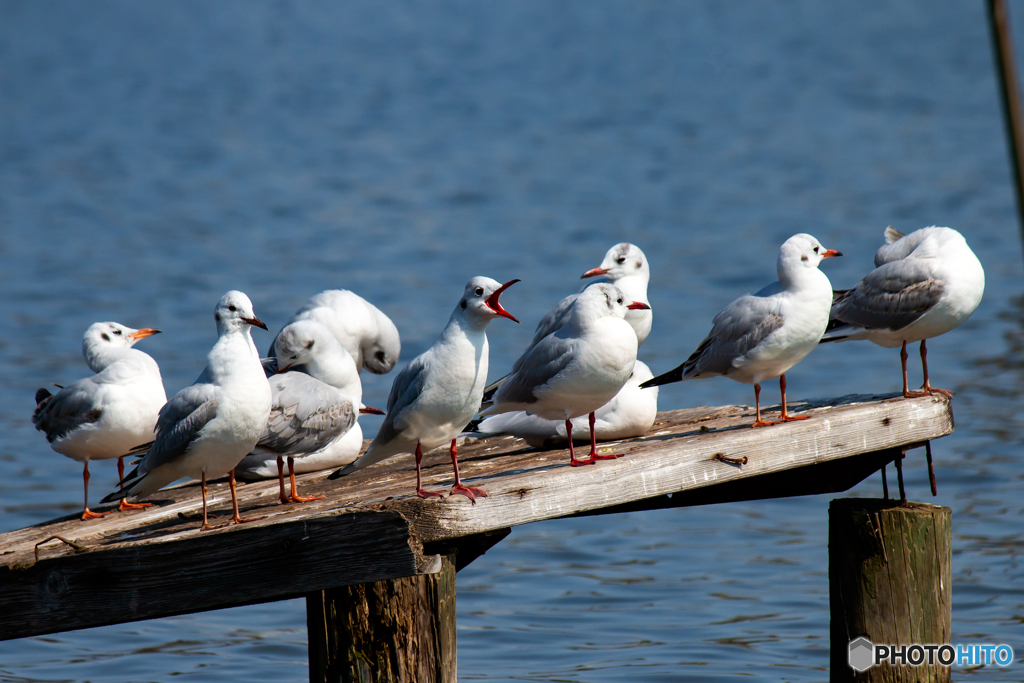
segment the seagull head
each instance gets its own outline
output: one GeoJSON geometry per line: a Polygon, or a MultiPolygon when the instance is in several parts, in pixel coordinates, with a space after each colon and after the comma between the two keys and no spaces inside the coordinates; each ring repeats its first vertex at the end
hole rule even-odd
{"type": "Polygon", "coordinates": [[[347,353],[329,328],[314,320],[301,320],[292,323],[283,328],[275,341],[275,355],[278,360],[279,374],[295,366],[306,365],[319,355],[330,350],[347,353]]]}
{"type": "Polygon", "coordinates": [[[252,325],[266,330],[267,326],[255,316],[250,299],[243,293],[235,289],[226,293],[218,303],[215,309],[215,319],[220,333],[239,330],[247,330],[252,325]]]}
{"type": "Polygon", "coordinates": [[[363,347],[363,364],[366,369],[375,374],[385,374],[391,371],[399,360],[401,345],[399,333],[393,322],[383,313],[375,308],[372,309],[377,323],[377,335],[372,344],[363,347]]]}
{"type": "Polygon", "coordinates": [[[579,296],[574,304],[572,315],[581,323],[603,317],[609,317],[624,318],[628,310],[645,310],[651,308],[648,304],[631,300],[615,285],[608,283],[595,283],[586,288],[579,296]]]}
{"type": "Polygon", "coordinates": [[[516,279],[501,284],[490,278],[478,276],[471,279],[466,285],[463,296],[458,305],[456,312],[462,312],[466,317],[475,318],[487,322],[497,317],[504,317],[519,323],[517,319],[503,308],[499,300],[500,295],[509,287],[520,280],[516,279]]]}
{"type": "Polygon", "coordinates": [[[783,268],[789,269],[804,268],[816,268],[824,258],[842,256],[841,252],[823,247],[815,237],[805,233],[800,233],[789,238],[780,248],[779,261],[780,273],[783,268]]]}
{"type": "Polygon", "coordinates": [[[599,276],[604,276],[613,282],[625,277],[634,276],[644,276],[649,279],[650,270],[646,257],[640,248],[630,243],[621,243],[612,247],[606,254],[600,266],[589,270],[581,275],[581,279],[599,276]]]}
{"type": "Polygon", "coordinates": [[[86,331],[83,337],[83,354],[90,368],[95,372],[99,372],[117,357],[115,350],[130,348],[140,339],[160,333],[160,330],[151,328],[133,329],[115,322],[97,322],[90,326],[86,331]]]}

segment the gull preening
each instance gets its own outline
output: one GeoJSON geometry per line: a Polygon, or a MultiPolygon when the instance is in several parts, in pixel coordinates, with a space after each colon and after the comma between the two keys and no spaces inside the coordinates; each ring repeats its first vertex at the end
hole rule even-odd
{"type": "MultiPolygon", "coordinates": [[[[334,333],[338,340],[353,358],[359,371],[364,368],[375,374],[385,374],[391,371],[399,359],[401,345],[398,331],[391,319],[375,306],[353,292],[346,290],[326,290],[315,295],[289,319],[286,325],[301,320],[314,320],[324,325],[334,333]]],[[[274,346],[272,342],[268,355],[274,356],[274,346]]]]}
{"type": "Polygon", "coordinates": [[[959,231],[944,227],[924,227],[905,236],[890,225],[884,233],[886,243],[875,254],[876,268],[851,289],[836,292],[828,328],[821,342],[866,339],[885,348],[901,347],[902,384],[904,397],[922,396],[934,391],[951,396],[950,391],[930,387],[927,363],[926,340],[948,332],[966,321],[980,303],[984,292],[984,269],[959,231]],[[912,392],[908,389],[906,344],[919,341],[924,382],[920,392],[912,392]]]}
{"type": "Polygon", "coordinates": [[[279,334],[275,342],[276,355],[268,378],[272,389],[273,401],[267,428],[257,445],[236,467],[236,475],[243,480],[278,477],[281,503],[310,501],[319,498],[298,496],[294,474],[335,468],[349,464],[356,459],[362,444],[362,431],[357,421],[358,413],[383,414],[380,410],[363,406],[360,378],[354,360],[327,327],[314,320],[300,320],[287,325],[279,334]],[[284,457],[288,465],[291,493],[286,496],[284,484],[284,457]]]}
{"type": "Polygon", "coordinates": [[[698,378],[721,376],[755,386],[756,427],[778,424],[761,420],[759,398],[761,382],[778,377],[780,382],[782,422],[807,418],[789,415],[787,411],[785,373],[815,348],[827,327],[832,300],[832,289],[828,278],[818,267],[822,259],[841,255],[839,251],[825,249],[811,234],[796,234],[781,246],[777,262],[778,280],[755,294],[739,297],[714,317],[711,331],[684,363],[666,373],[644,383],[645,388],[698,378]]]}
{"type": "Polygon", "coordinates": [[[199,479],[201,483],[203,510],[202,530],[209,529],[207,513],[207,480],[228,474],[233,506],[232,520],[239,524],[244,521],[239,514],[233,467],[256,445],[266,428],[271,405],[271,389],[250,334],[252,325],[266,330],[266,325],[255,316],[251,301],[241,291],[228,291],[214,309],[219,338],[207,356],[208,364],[201,376],[208,379],[182,389],[160,410],[155,439],[137,466],[124,480],[122,489],[107,496],[104,502],[126,497],[144,497],[181,478],[199,479]]]}
{"type": "MultiPolygon", "coordinates": [[[[640,384],[652,378],[653,374],[645,363],[636,359],[632,373],[624,386],[611,400],[594,412],[596,440],[609,441],[635,437],[645,435],[656,420],[658,389],[641,389],[640,384]]],[[[474,430],[483,435],[506,434],[522,438],[530,445],[540,447],[567,441],[567,431],[563,420],[549,420],[520,411],[485,417],[474,430]]],[[[582,415],[571,421],[575,431],[574,441],[581,442],[587,440],[587,420],[582,415]]]]}
{"type": "Polygon", "coordinates": [[[523,411],[550,420],[563,419],[568,436],[571,466],[591,464],[598,459],[611,459],[617,455],[597,455],[594,412],[614,397],[622,388],[632,373],[638,346],[636,333],[624,319],[626,311],[648,309],[648,304],[628,300],[619,288],[609,283],[596,283],[585,289],[574,302],[567,322],[556,331],[531,346],[515,363],[511,373],[494,393],[492,405],[480,413],[484,416],[516,411],[523,411]],[[572,442],[572,419],[589,414],[591,448],[589,460],[576,459],[572,442]]]}
{"type": "Polygon", "coordinates": [[[477,276],[469,281],[444,330],[431,347],[415,358],[396,376],[390,392],[384,422],[365,454],[353,463],[331,475],[333,479],[400,453],[415,453],[418,496],[442,496],[442,492],[425,490],[422,486],[421,463],[423,453],[449,442],[455,480],[450,495],[463,494],[473,502],[477,496],[485,497],[486,493],[480,489],[462,485],[457,462],[456,438],[480,408],[488,370],[488,342],[485,328],[498,316],[519,322],[500,305],[499,296],[518,279],[501,284],[489,278],[477,276]]]}
{"type": "MultiPolygon", "coordinates": [[[[35,399],[37,404],[31,420],[37,429],[44,432],[49,443],[55,451],[82,463],[85,495],[83,520],[107,515],[92,511],[88,507],[89,460],[118,458],[119,479],[123,477],[123,457],[135,447],[151,439],[159,411],[167,399],[158,365],[149,355],[132,347],[138,340],[161,332],[153,328],[133,329],[114,322],[99,322],[90,326],[83,337],[82,350],[88,367],[96,374],[64,387],[55,395],[44,388],[38,389],[35,399]]],[[[142,507],[122,502],[121,510],[142,507]]]]}

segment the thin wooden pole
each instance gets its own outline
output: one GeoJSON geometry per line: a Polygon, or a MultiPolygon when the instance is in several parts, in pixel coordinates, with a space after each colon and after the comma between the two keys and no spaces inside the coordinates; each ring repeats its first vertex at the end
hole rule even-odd
{"type": "Polygon", "coordinates": [[[1024,158],[1024,124],[1022,116],[1019,86],[1010,29],[1010,22],[1004,0],[987,0],[988,13],[993,39],[996,61],[1000,84],[1000,92],[1009,144],[1009,149],[1014,175],[1017,204],[1021,231],[1024,239],[1024,170],[1021,165],[1024,158]]]}

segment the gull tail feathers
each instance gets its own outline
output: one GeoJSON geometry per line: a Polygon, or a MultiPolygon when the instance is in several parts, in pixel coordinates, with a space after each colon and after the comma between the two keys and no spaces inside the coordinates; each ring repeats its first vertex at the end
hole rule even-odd
{"type": "Polygon", "coordinates": [[[641,389],[659,386],[670,383],[678,382],[684,380],[684,373],[687,367],[688,361],[670,371],[646,381],[639,385],[641,389]]]}

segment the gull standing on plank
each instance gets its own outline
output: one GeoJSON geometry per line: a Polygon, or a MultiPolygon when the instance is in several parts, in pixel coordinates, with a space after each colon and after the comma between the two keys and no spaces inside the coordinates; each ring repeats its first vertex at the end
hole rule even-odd
{"type": "Polygon", "coordinates": [[[107,496],[104,502],[126,497],[144,497],[182,477],[201,479],[203,515],[201,530],[210,529],[207,514],[207,480],[228,474],[233,506],[233,520],[237,523],[245,522],[239,514],[233,467],[256,445],[265,430],[271,405],[271,390],[250,334],[251,326],[267,329],[265,324],[255,316],[251,301],[240,291],[228,291],[214,309],[219,338],[208,355],[208,365],[202,374],[209,381],[196,383],[179,391],[160,411],[155,439],[138,465],[123,481],[124,488],[107,496]]]}
{"type": "Polygon", "coordinates": [[[901,347],[902,382],[904,397],[922,396],[934,392],[951,395],[949,391],[931,387],[928,374],[926,340],[948,332],[966,321],[980,303],[984,290],[984,269],[959,231],[944,227],[924,227],[905,236],[889,225],[884,232],[886,243],[875,254],[875,269],[852,289],[836,292],[829,323],[822,342],[865,339],[886,348],[901,347]],[[908,390],[906,345],[919,340],[924,383],[921,391],[912,392],[908,390]]]}
{"type": "MultiPolygon", "coordinates": [[[[392,370],[399,358],[401,345],[398,330],[390,318],[363,298],[348,290],[326,290],[314,296],[290,318],[287,324],[300,320],[314,320],[323,324],[330,329],[353,358],[360,372],[364,368],[375,374],[386,374],[392,370]]],[[[274,356],[273,342],[268,355],[274,356]]]]}
{"type": "Polygon", "coordinates": [[[300,320],[285,326],[275,342],[276,357],[268,376],[273,394],[273,402],[267,429],[254,450],[236,466],[236,475],[247,481],[278,476],[282,503],[310,501],[319,497],[302,497],[297,494],[294,474],[335,468],[349,464],[357,458],[362,444],[362,431],[357,421],[358,414],[384,414],[379,409],[362,406],[361,384],[355,362],[329,329],[314,320],[300,320]],[[283,460],[287,457],[292,494],[286,497],[283,474],[283,460]]]}
{"type": "Polygon", "coordinates": [[[722,375],[746,384],[754,383],[756,419],[752,427],[760,427],[778,423],[761,420],[759,398],[761,382],[779,376],[781,399],[781,422],[808,418],[789,415],[787,411],[785,373],[815,348],[826,328],[832,299],[831,285],[827,277],[818,267],[822,259],[842,255],[839,251],[825,249],[811,234],[797,234],[787,240],[780,249],[777,266],[779,280],[753,295],[746,295],[735,300],[714,318],[712,329],[693,354],[680,366],[641,385],[645,388],[680,381],[722,375]]]}
{"type": "MultiPolygon", "coordinates": [[[[149,355],[132,347],[138,340],[161,332],[153,328],[134,329],[112,322],[100,322],[90,326],[84,335],[82,349],[88,366],[95,374],[63,388],[54,396],[45,387],[38,390],[35,397],[37,405],[31,419],[37,429],[44,432],[54,450],[84,464],[83,475],[85,494],[83,520],[100,517],[106,514],[90,511],[88,506],[89,460],[118,458],[119,479],[123,478],[123,457],[135,447],[151,438],[159,410],[167,400],[158,365],[149,355]]],[[[149,506],[128,504],[122,500],[120,510],[149,506]]]]}
{"type": "Polygon", "coordinates": [[[461,494],[474,501],[477,496],[487,497],[481,489],[461,485],[457,462],[456,438],[480,408],[488,369],[488,343],[485,327],[495,318],[504,317],[519,322],[499,304],[499,295],[518,280],[512,280],[503,284],[489,278],[477,276],[470,280],[447,325],[432,346],[415,358],[395,378],[389,397],[384,422],[365,454],[353,463],[330,475],[334,479],[399,453],[415,453],[417,477],[417,496],[442,496],[441,492],[424,490],[422,486],[421,465],[422,453],[449,442],[455,480],[450,495],[461,494]]]}
{"type": "Polygon", "coordinates": [[[624,318],[627,310],[643,310],[649,308],[644,302],[629,302],[615,285],[600,282],[585,289],[574,302],[568,321],[562,327],[530,347],[516,362],[511,373],[495,392],[492,405],[480,413],[485,416],[522,410],[549,420],[564,419],[572,466],[592,464],[598,459],[612,459],[619,455],[598,455],[596,450],[595,411],[604,405],[620,391],[632,373],[637,351],[637,336],[624,318]],[[591,451],[589,460],[576,460],[572,443],[572,419],[589,413],[591,451]]]}
{"type": "MultiPolygon", "coordinates": [[[[596,438],[602,441],[610,441],[640,436],[648,432],[656,419],[658,389],[642,390],[639,384],[654,377],[647,365],[637,359],[633,367],[633,371],[623,388],[606,404],[594,412],[596,438]]],[[[507,434],[525,439],[530,445],[538,447],[567,440],[567,432],[563,420],[549,420],[524,412],[510,412],[484,418],[477,427],[475,431],[484,434],[507,434]]],[[[575,441],[584,441],[587,437],[579,431],[587,428],[587,422],[581,416],[571,421],[577,435],[575,441]]]]}

